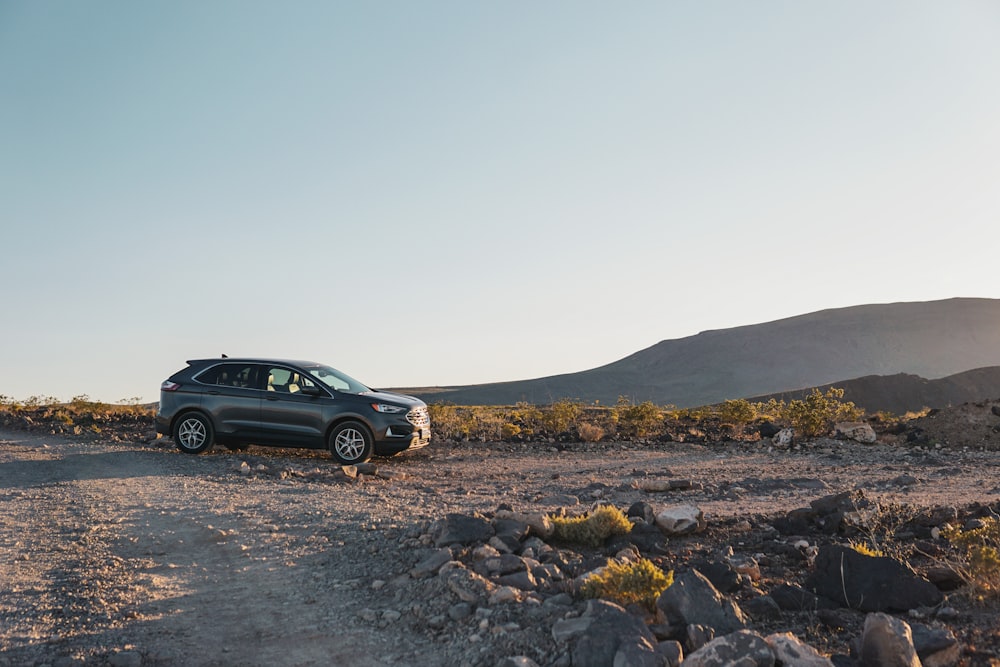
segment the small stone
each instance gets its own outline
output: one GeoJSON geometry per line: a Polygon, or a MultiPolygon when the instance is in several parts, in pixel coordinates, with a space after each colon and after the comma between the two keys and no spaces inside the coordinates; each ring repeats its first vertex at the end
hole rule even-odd
{"type": "Polygon", "coordinates": [[[496,589],[489,597],[489,604],[494,605],[514,602],[518,602],[521,598],[521,594],[518,588],[507,585],[503,585],[496,589]]]}
{"type": "Polygon", "coordinates": [[[108,659],[108,664],[112,667],[141,667],[142,661],[142,655],[137,651],[125,650],[111,654],[108,659]]]}
{"type": "Polygon", "coordinates": [[[581,636],[587,632],[593,622],[593,617],[576,617],[578,618],[562,619],[556,622],[552,628],[552,635],[554,640],[558,643],[564,643],[576,637],[581,636]]]}
{"type": "Polygon", "coordinates": [[[412,577],[417,579],[433,575],[439,571],[444,565],[452,560],[453,555],[450,549],[446,548],[440,548],[430,554],[411,569],[410,573],[412,577]]]}
{"type": "Polygon", "coordinates": [[[448,616],[454,621],[460,621],[470,617],[473,612],[472,606],[468,603],[464,602],[460,602],[451,606],[448,610],[448,616]]]}
{"type": "Polygon", "coordinates": [[[479,561],[491,558],[497,558],[501,555],[499,550],[488,544],[477,546],[473,551],[472,554],[473,559],[479,561]]]}
{"type": "Polygon", "coordinates": [[[507,657],[501,660],[497,665],[497,667],[538,667],[538,663],[526,656],[515,656],[511,657],[507,657]]]}

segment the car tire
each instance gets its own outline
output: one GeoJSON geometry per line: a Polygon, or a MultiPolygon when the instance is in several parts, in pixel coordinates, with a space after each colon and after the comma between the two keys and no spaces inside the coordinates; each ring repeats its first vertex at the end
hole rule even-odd
{"type": "Polygon", "coordinates": [[[339,424],[332,430],[328,439],[328,447],[333,457],[343,465],[351,465],[366,462],[372,457],[374,447],[372,434],[365,425],[357,421],[348,421],[339,424]]]}
{"type": "Polygon", "coordinates": [[[173,431],[173,440],[178,449],[185,453],[192,454],[199,454],[210,449],[214,443],[214,430],[210,421],[206,416],[195,412],[190,412],[183,415],[176,421],[173,431]]]}

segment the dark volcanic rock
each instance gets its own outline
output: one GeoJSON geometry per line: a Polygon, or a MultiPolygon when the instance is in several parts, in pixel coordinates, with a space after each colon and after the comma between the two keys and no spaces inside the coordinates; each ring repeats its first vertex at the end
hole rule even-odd
{"type": "Polygon", "coordinates": [[[494,535],[494,529],[490,522],[483,518],[454,513],[446,515],[440,526],[440,531],[435,540],[435,546],[442,547],[458,544],[463,545],[469,545],[486,541],[494,535]]]}
{"type": "Polygon", "coordinates": [[[770,592],[770,597],[774,599],[780,609],[788,611],[815,611],[821,609],[830,609],[839,608],[836,602],[813,593],[797,586],[782,584],[770,592]]]}
{"type": "Polygon", "coordinates": [[[605,601],[590,601],[583,618],[592,619],[584,634],[574,641],[571,647],[572,663],[574,667],[604,667],[615,664],[615,656],[623,645],[637,644],[648,646],[650,650],[658,644],[656,638],[643,621],[627,612],[621,607],[605,601]]]}
{"type": "Polygon", "coordinates": [[[720,594],[707,578],[696,570],[690,570],[676,576],[673,584],[662,593],[657,601],[657,606],[671,623],[688,625],[695,624],[710,626],[720,635],[746,628],[746,618],[738,606],[720,594]]]}
{"type": "Polygon", "coordinates": [[[887,557],[873,557],[862,554],[849,547],[838,545],[829,545],[820,548],[815,564],[815,570],[806,583],[807,588],[844,606],[868,612],[887,611],[905,611],[924,606],[935,606],[943,600],[943,594],[932,584],[919,576],[903,563],[887,557]]]}

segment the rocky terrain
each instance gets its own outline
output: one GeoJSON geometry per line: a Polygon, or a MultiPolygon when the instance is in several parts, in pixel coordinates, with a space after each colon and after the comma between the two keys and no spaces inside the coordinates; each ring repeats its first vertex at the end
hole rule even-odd
{"type": "Polygon", "coordinates": [[[377,665],[687,665],[914,665],[1000,665],[997,593],[973,578],[966,554],[944,536],[950,528],[972,531],[990,524],[1000,510],[1000,455],[994,445],[1000,402],[984,402],[933,413],[870,444],[842,438],[677,442],[436,442],[424,450],[354,468],[340,468],[322,451],[217,448],[200,457],[181,455],[168,439],[156,439],[142,420],[60,435],[56,424],[11,419],[0,430],[0,582],[0,665],[377,665]],[[621,564],[646,559],[675,580],[650,606],[584,598],[580,585],[612,559],[621,564]],[[603,505],[630,515],[631,530],[586,544],[552,534],[552,516],[590,516],[603,505]]]}

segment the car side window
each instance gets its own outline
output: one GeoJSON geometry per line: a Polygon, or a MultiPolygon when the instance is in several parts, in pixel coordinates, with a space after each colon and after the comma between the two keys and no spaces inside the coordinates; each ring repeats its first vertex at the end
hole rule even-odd
{"type": "Polygon", "coordinates": [[[267,368],[267,390],[273,392],[294,394],[299,392],[304,387],[316,387],[315,382],[305,374],[299,372],[288,368],[282,367],[275,366],[267,368]]]}
{"type": "Polygon", "coordinates": [[[220,364],[209,369],[198,375],[196,379],[205,384],[244,388],[254,388],[254,366],[250,364],[220,364]]]}

